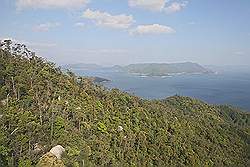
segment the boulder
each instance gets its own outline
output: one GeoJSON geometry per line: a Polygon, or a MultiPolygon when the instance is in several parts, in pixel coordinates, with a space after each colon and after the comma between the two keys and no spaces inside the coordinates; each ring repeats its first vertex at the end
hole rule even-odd
{"type": "Polygon", "coordinates": [[[42,156],[40,160],[37,165],[37,167],[65,167],[65,166],[62,160],[61,159],[62,154],[66,151],[65,150],[61,145],[56,145],[58,146],[53,147],[49,152],[42,156]]]}

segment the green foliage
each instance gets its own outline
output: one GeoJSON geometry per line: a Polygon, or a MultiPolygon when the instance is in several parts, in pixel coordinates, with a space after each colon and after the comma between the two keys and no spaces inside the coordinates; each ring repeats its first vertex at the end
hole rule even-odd
{"type": "Polygon", "coordinates": [[[65,134],[65,130],[64,132],[65,128],[65,123],[64,119],[60,116],[57,116],[55,120],[55,125],[54,136],[55,138],[59,138],[61,136],[65,134]]]}
{"type": "Polygon", "coordinates": [[[100,122],[96,125],[98,125],[97,129],[102,132],[105,133],[107,132],[107,128],[105,124],[100,122]]]}
{"type": "Polygon", "coordinates": [[[20,159],[18,165],[18,167],[32,167],[32,162],[30,160],[26,160],[20,159]]]}
{"type": "Polygon", "coordinates": [[[250,130],[250,114],[227,106],[217,106],[209,105],[198,100],[186,97],[175,96],[162,100],[144,100],[120,91],[116,89],[108,90],[99,85],[95,85],[92,81],[87,78],[75,76],[72,72],[64,73],[54,65],[32,54],[26,50],[27,54],[12,52],[6,42],[0,50],[0,137],[0,164],[6,166],[34,166],[42,155],[47,152],[55,145],[59,144],[67,148],[62,160],[66,166],[123,166],[249,166],[250,160],[249,156],[250,130]],[[41,144],[41,149],[37,150],[34,145],[41,144]]]}

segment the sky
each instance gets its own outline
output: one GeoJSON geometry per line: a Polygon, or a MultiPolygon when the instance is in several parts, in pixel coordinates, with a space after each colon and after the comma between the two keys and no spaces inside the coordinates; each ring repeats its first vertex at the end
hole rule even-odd
{"type": "Polygon", "coordinates": [[[8,38],[18,42],[23,43],[36,52],[38,56],[41,56],[60,65],[72,63],[92,63],[109,66],[117,64],[122,65],[134,63],[152,63],[195,62],[204,65],[250,65],[250,0],[59,0],[0,0],[0,39],[4,39],[8,38]]]}

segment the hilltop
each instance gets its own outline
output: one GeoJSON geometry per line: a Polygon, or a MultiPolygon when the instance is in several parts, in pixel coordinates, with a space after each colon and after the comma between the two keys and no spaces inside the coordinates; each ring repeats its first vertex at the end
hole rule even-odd
{"type": "Polygon", "coordinates": [[[250,114],[228,106],[217,106],[207,104],[199,100],[187,97],[175,96],[160,100],[145,100],[116,89],[108,90],[101,86],[93,83],[91,79],[77,76],[71,72],[66,73],[52,63],[47,61],[31,52],[23,45],[14,45],[9,41],[1,42],[0,57],[0,145],[0,166],[23,166],[27,167],[36,165],[40,157],[54,146],[60,144],[67,150],[62,160],[66,166],[79,166],[84,162],[85,166],[249,166],[250,162],[249,152],[250,134],[250,114]]]}

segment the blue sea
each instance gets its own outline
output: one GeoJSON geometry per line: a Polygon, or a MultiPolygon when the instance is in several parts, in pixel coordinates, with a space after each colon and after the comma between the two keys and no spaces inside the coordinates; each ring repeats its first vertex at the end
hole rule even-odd
{"type": "Polygon", "coordinates": [[[130,93],[141,97],[147,99],[161,99],[178,94],[177,95],[187,96],[197,98],[202,100],[208,103],[215,104],[226,104],[234,106],[250,112],[250,70],[247,68],[242,69],[232,68],[228,69],[216,68],[217,73],[213,74],[193,74],[177,75],[162,77],[153,77],[139,76],[120,72],[116,72],[111,70],[82,71],[72,70],[79,75],[84,76],[96,76],[105,78],[111,80],[110,82],[101,83],[106,87],[109,88],[116,88],[130,93]]]}

